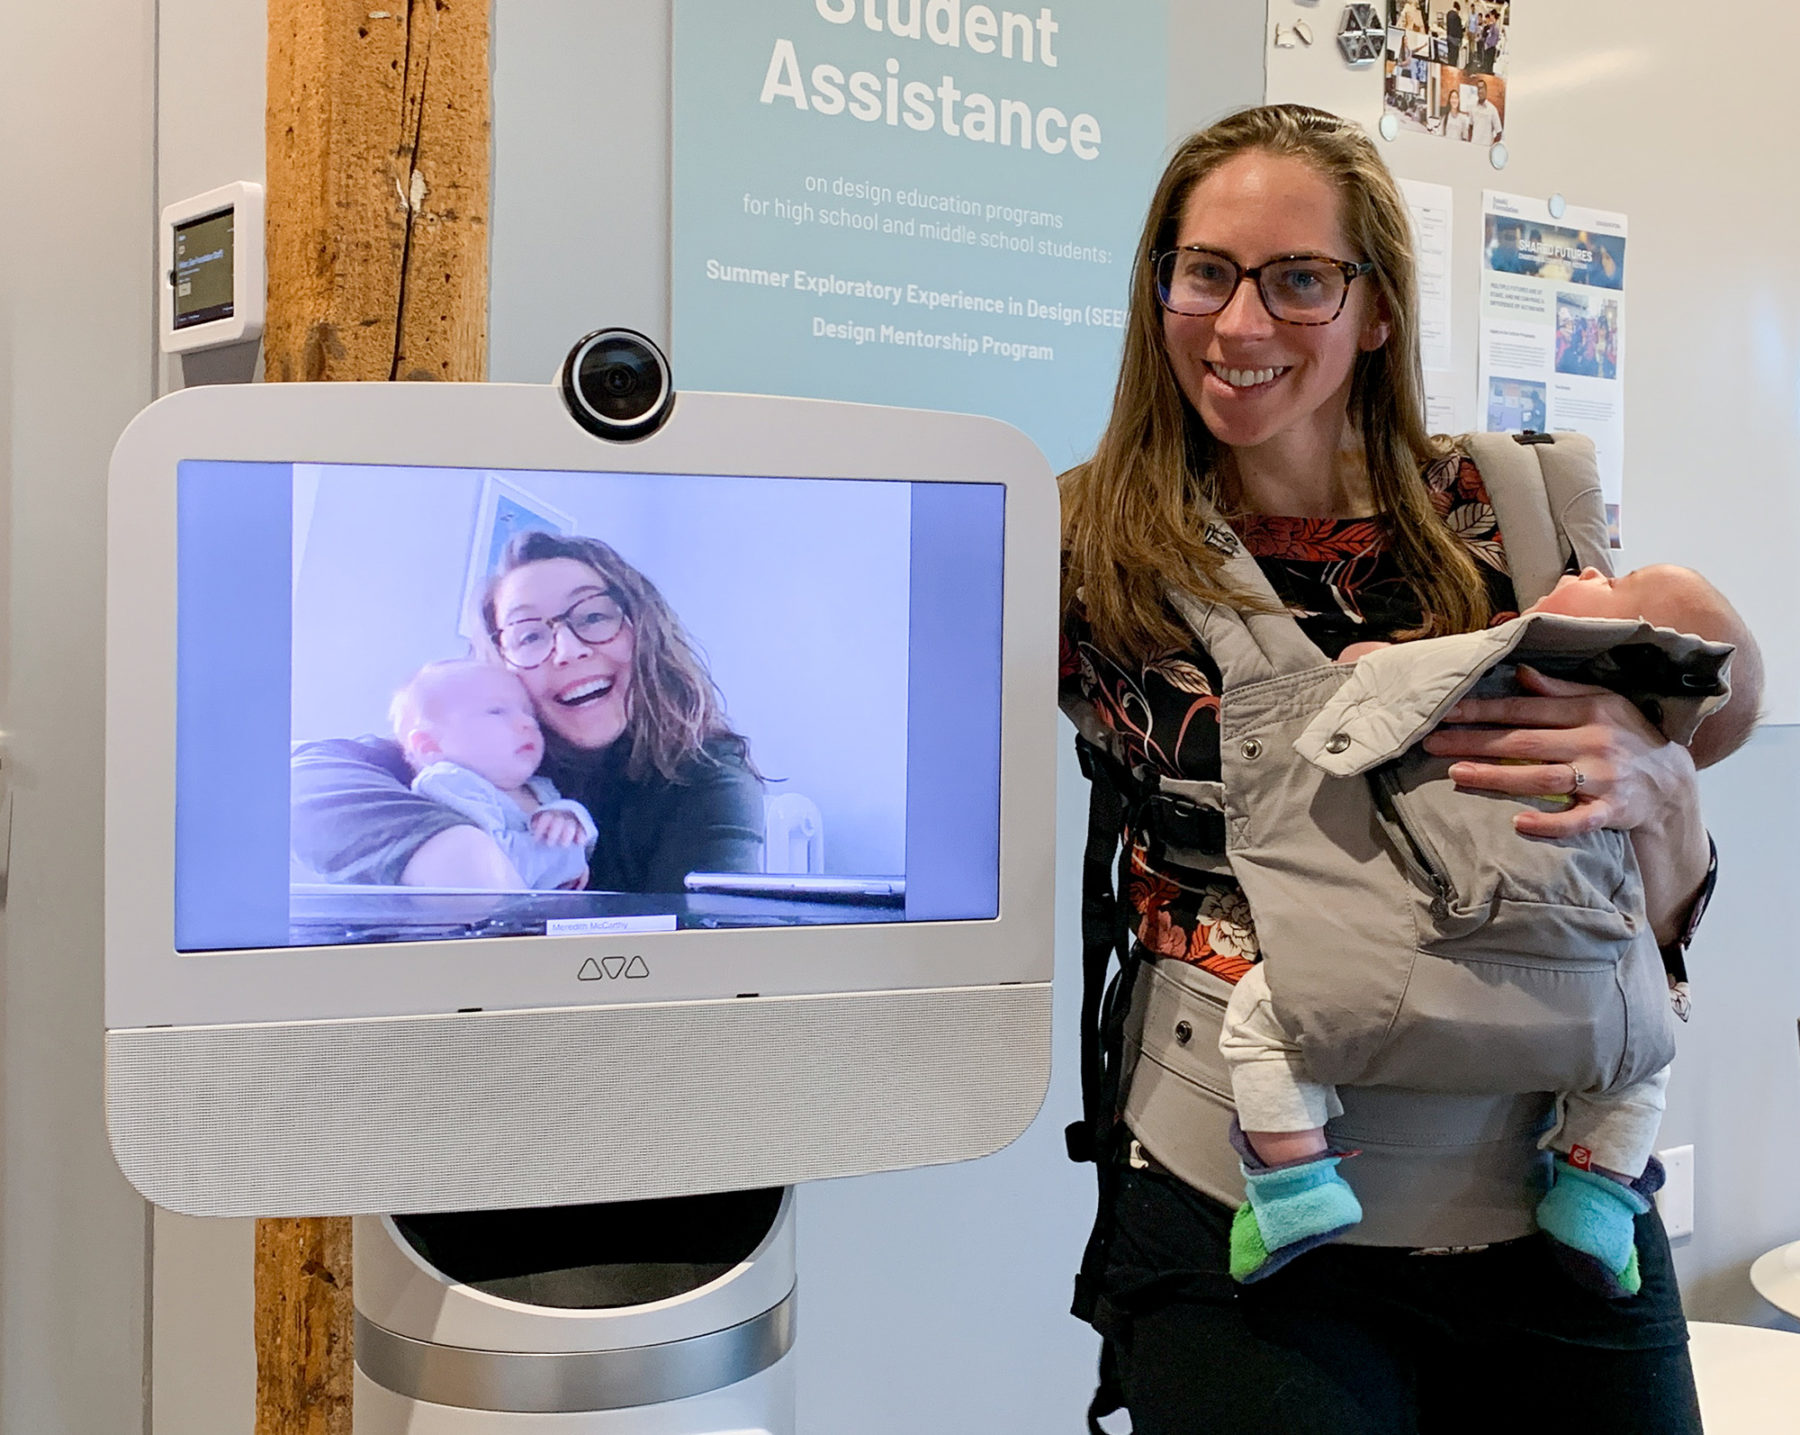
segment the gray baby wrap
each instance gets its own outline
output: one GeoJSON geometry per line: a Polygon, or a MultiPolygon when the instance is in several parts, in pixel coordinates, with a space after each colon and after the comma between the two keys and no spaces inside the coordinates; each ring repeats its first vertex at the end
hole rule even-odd
{"type": "MultiPolygon", "coordinates": [[[[1455,790],[1447,766],[1415,745],[1477,683],[1506,685],[1517,661],[1610,684],[1637,700],[1669,736],[1682,741],[1723,698],[1729,649],[1637,622],[1530,615],[1473,635],[1385,649],[1354,665],[1329,663],[1276,601],[1259,568],[1221,523],[1213,545],[1228,551],[1226,580],[1277,610],[1247,613],[1172,593],[1170,601],[1215,658],[1222,674],[1222,785],[1163,781],[1163,789],[1225,812],[1227,859],[1251,906],[1278,1020],[1300,1043],[1313,1078],[1339,1086],[1346,1113],[1331,1124],[1334,1139],[1365,1154],[1342,1168],[1369,1211],[1352,1242],[1444,1246],[1506,1239],[1532,1230],[1534,1135],[1545,1126],[1549,1091],[1609,1092],[1667,1065],[1674,1048],[1666,982],[1630,840],[1614,830],[1554,842],[1520,836],[1511,825],[1523,799],[1455,790]]],[[[1207,973],[1177,961],[1154,962],[1134,988],[1125,1120],[1149,1151],[1182,1178],[1227,1202],[1239,1197],[1233,1159],[1195,1116],[1196,1099],[1229,1102],[1229,1081],[1215,1047],[1220,1009],[1230,990],[1207,973]]],[[[1205,854],[1170,852],[1174,860],[1205,868],[1205,854]]]]}

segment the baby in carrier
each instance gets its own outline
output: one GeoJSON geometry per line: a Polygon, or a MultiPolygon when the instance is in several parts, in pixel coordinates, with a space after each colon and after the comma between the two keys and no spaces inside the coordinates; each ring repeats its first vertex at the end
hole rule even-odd
{"type": "MultiPolygon", "coordinates": [[[[1283,1020],[1264,965],[1258,965],[1234,988],[1219,1047],[1230,1069],[1248,1200],[1237,1214],[1232,1233],[1232,1273],[1241,1282],[1263,1278],[1300,1253],[1344,1234],[1363,1218],[1355,1193],[1336,1169],[1341,1154],[1328,1144],[1324,1122],[1341,1112],[1333,1086],[1315,1079],[1299,1039],[1283,1020]]],[[[1543,1141],[1557,1153],[1554,1184],[1538,1208],[1538,1222],[1563,1262],[1584,1285],[1613,1297],[1633,1294],[1639,1287],[1632,1227],[1659,1181],[1650,1159],[1664,1104],[1669,1069],[1664,1063],[1646,1075],[1601,1089],[1557,1093],[1557,1123],[1543,1141]]],[[[1658,564],[1614,580],[1591,568],[1565,579],[1528,612],[1577,618],[1634,619],[1736,648],[1729,701],[1706,712],[1688,742],[1697,767],[1719,761],[1744,743],[1756,722],[1762,671],[1752,635],[1722,595],[1692,571],[1658,564]]],[[[1380,699],[1406,686],[1407,671],[1396,664],[1463,658],[1453,644],[1468,650],[1463,670],[1471,673],[1494,662],[1485,634],[1464,634],[1418,642],[1377,661],[1392,666],[1393,689],[1371,671],[1344,704],[1361,723],[1381,727],[1380,699]]],[[[1620,879],[1600,886],[1634,908],[1619,915],[1640,929],[1645,921],[1641,885],[1620,879]]],[[[1366,660],[1389,644],[1358,644],[1346,649],[1339,662],[1366,660]]],[[[1552,923],[1541,931],[1545,947],[1572,940],[1552,923]]],[[[1340,753],[1346,738],[1340,733],[1324,741],[1323,753],[1340,753]]],[[[1662,723],[1659,705],[1639,699],[1652,721],[1662,723]]],[[[1627,844],[1620,842],[1613,866],[1623,868],[1628,860],[1627,844]]],[[[1571,797],[1519,800],[1567,805],[1571,797]]],[[[1308,756],[1306,737],[1295,748],[1308,756]]],[[[1506,854],[1487,854],[1504,866],[1506,854]]]]}
{"type": "Polygon", "coordinates": [[[536,774],[544,755],[544,739],[523,683],[507,669],[469,658],[427,663],[395,694],[390,711],[395,736],[415,773],[412,790],[464,815],[494,839],[528,889],[584,888],[598,833],[590,813],[580,803],[562,797],[550,779],[536,774]]]}

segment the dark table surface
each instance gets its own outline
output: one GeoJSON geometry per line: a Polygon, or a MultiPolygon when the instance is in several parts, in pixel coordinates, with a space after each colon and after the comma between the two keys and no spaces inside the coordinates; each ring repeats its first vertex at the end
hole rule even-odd
{"type": "Polygon", "coordinates": [[[677,929],[723,929],[772,926],[839,925],[904,920],[903,904],[892,899],[808,901],[789,898],[701,893],[538,892],[508,893],[316,886],[292,892],[290,899],[290,940],[293,945],[332,945],[362,942],[433,940],[545,934],[547,922],[616,917],[673,917],[677,929]]]}

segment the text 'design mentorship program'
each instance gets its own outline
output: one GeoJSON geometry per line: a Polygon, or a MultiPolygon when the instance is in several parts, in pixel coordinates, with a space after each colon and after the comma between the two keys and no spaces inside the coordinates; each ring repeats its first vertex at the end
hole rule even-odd
{"type": "Polygon", "coordinates": [[[753,7],[722,0],[677,0],[675,11],[673,342],[691,387],[779,393],[987,413],[1022,427],[1060,467],[1087,454],[1103,422],[1117,362],[1139,216],[1163,143],[1163,0],[1081,0],[1017,9],[951,0],[793,0],[753,7]]]}

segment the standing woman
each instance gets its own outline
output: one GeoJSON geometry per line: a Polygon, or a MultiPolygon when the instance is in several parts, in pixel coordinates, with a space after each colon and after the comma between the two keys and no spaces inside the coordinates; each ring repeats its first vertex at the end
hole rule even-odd
{"type": "MultiPolygon", "coordinates": [[[[1131,764],[1177,780],[1220,781],[1221,671],[1164,598],[1175,587],[1205,601],[1245,604],[1223,586],[1204,511],[1224,515],[1309,638],[1331,659],[1351,642],[1474,630],[1517,609],[1499,534],[1476,467],[1425,431],[1408,211],[1361,128],[1305,106],[1273,106],[1240,112],[1185,142],[1162,175],[1144,229],[1113,413],[1093,459],[1064,478],[1064,704],[1087,731],[1108,727],[1131,764]]],[[[1227,1276],[1231,1209],[1180,1180],[1123,1126],[1098,1155],[1112,1166],[1085,1283],[1107,1344],[1099,1413],[1122,1400],[1138,1435],[1282,1435],[1555,1429],[1659,1435],[1699,1431],[1683,1316],[1655,1210],[1637,1223],[1641,1293],[1609,1301],[1573,1285],[1520,1214],[1538,1199],[1487,1173],[1533,1169],[1535,1133],[1529,1124],[1485,1135],[1484,1156],[1422,1199],[1454,1206],[1469,1243],[1450,1252],[1339,1243],[1308,1252],[1266,1280],[1239,1288],[1227,1276]]],[[[1692,762],[1622,698],[1529,675],[1530,696],[1462,703],[1426,747],[1454,759],[1460,786],[1513,794],[1568,794],[1577,769],[1581,791],[1572,806],[1533,818],[1541,837],[1609,827],[1632,833],[1659,942],[1678,939],[1709,867],[1692,762]]],[[[1197,965],[1233,981],[1257,958],[1253,917],[1231,876],[1184,865],[1127,824],[1126,916],[1147,958],[1197,965]]],[[[1412,1095],[1382,1092],[1390,1120],[1412,1095]]],[[[1541,1119],[1550,1098],[1519,1098],[1541,1119]]]]}

